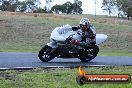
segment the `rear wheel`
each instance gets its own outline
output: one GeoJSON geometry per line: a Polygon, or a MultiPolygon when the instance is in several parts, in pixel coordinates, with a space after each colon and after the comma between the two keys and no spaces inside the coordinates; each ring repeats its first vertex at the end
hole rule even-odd
{"type": "Polygon", "coordinates": [[[51,54],[52,49],[53,48],[47,45],[45,45],[39,52],[38,56],[41,61],[46,62],[47,62],[55,58],[55,54],[54,56],[52,52],[51,54]]]}
{"type": "Polygon", "coordinates": [[[91,47],[86,51],[89,52],[79,56],[79,59],[83,62],[88,62],[95,58],[97,55],[99,51],[99,47],[96,45],[93,47],[91,47]]]}

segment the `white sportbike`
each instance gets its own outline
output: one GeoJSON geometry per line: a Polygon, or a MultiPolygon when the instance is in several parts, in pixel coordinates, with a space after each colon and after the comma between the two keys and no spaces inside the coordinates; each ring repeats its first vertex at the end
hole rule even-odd
{"type": "MultiPolygon", "coordinates": [[[[57,45],[59,47],[53,48],[49,46],[48,45],[48,44],[43,47],[42,48],[39,52],[38,56],[41,61],[46,62],[50,61],[56,57],[59,58],[78,58],[83,62],[88,62],[95,58],[97,55],[99,51],[99,45],[106,41],[107,37],[107,35],[103,34],[96,34],[96,44],[92,45],[94,44],[90,45],[91,44],[75,45],[71,44],[67,41],[69,40],[73,37],[71,36],[75,34],[74,33],[72,34],[67,36],[66,39],[63,39],[59,41],[57,41],[53,39],[51,40],[54,41],[57,45]]],[[[83,42],[86,40],[82,41],[83,42]]]]}

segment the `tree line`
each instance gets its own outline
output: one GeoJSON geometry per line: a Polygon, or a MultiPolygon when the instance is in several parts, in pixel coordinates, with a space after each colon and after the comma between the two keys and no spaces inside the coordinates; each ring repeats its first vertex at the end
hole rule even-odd
{"type": "MultiPolygon", "coordinates": [[[[81,7],[82,5],[82,1],[76,0],[72,3],[69,1],[68,1],[61,5],[57,5],[57,4],[51,7],[50,8],[50,4],[54,1],[50,0],[43,0],[45,1],[47,5],[43,7],[40,7],[41,4],[39,0],[27,0],[23,1],[15,0],[0,0],[0,10],[3,11],[10,11],[15,12],[13,11],[24,12],[32,12],[36,13],[34,12],[41,13],[58,13],[62,12],[60,13],[73,14],[82,14],[83,10],[81,7]]],[[[114,13],[115,10],[119,12],[117,13],[118,17],[127,17],[128,19],[132,18],[132,0],[103,0],[102,7],[103,10],[108,12],[110,16],[113,12],[114,13]]]]}
{"type": "Polygon", "coordinates": [[[0,0],[0,10],[3,11],[8,11],[15,12],[13,11],[24,12],[32,12],[36,13],[34,12],[41,13],[54,13],[52,12],[58,13],[60,12],[68,14],[82,14],[82,10],[83,11],[81,7],[82,6],[82,2],[77,0],[74,0],[74,3],[69,2],[69,1],[65,3],[62,5],[57,5],[57,4],[50,8],[48,7],[50,7],[49,4],[52,3],[52,0],[45,0],[45,1],[47,5],[47,6],[42,7],[44,8],[40,7],[41,4],[39,0],[27,0],[23,1],[15,0],[0,0]]]}
{"type": "Polygon", "coordinates": [[[103,0],[102,8],[103,10],[108,12],[110,16],[116,9],[118,12],[118,14],[117,12],[119,18],[120,17],[127,17],[127,19],[128,19],[132,18],[132,0],[103,0]]]}
{"type": "Polygon", "coordinates": [[[82,2],[77,0],[75,0],[73,4],[72,3],[68,1],[65,3],[61,5],[57,5],[57,4],[51,8],[51,12],[52,11],[56,13],[63,12],[61,13],[72,14],[82,14],[82,10],[83,11],[81,7],[82,6],[82,2]]]}

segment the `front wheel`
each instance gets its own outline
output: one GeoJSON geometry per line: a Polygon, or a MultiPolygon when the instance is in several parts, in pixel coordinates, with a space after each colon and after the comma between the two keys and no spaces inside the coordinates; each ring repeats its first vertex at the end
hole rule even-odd
{"type": "Polygon", "coordinates": [[[79,59],[83,62],[88,62],[95,58],[97,55],[99,51],[99,47],[96,45],[93,47],[91,47],[86,51],[89,52],[82,55],[80,55],[79,59]]]}
{"type": "Polygon", "coordinates": [[[38,56],[41,61],[46,62],[47,62],[55,58],[55,54],[54,56],[52,52],[51,54],[52,49],[53,48],[47,45],[46,45],[43,47],[42,48],[39,52],[38,56]]]}

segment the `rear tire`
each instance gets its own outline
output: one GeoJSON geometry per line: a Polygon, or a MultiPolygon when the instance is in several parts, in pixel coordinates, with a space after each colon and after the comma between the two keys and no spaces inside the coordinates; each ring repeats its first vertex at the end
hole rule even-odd
{"type": "Polygon", "coordinates": [[[93,49],[91,53],[93,54],[87,55],[83,55],[78,58],[83,62],[88,62],[95,58],[97,55],[99,51],[99,48],[96,44],[95,46],[90,49],[93,49]]]}
{"type": "Polygon", "coordinates": [[[46,62],[47,62],[55,58],[55,55],[51,54],[52,49],[53,48],[47,45],[46,45],[43,47],[42,48],[39,52],[38,56],[41,61],[46,62]]]}

